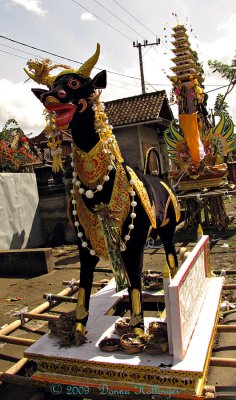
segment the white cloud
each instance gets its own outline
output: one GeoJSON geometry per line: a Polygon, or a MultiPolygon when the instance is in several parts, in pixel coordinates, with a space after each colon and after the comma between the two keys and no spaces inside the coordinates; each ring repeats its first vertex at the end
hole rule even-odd
{"type": "MultiPolygon", "coordinates": [[[[10,81],[5,79],[0,79],[0,98],[5,100],[0,103],[0,129],[5,125],[6,121],[10,118],[14,118],[26,134],[33,132],[34,135],[38,134],[42,131],[45,126],[45,120],[43,114],[43,106],[31,91],[32,84],[26,83],[14,83],[10,81]]],[[[38,87],[35,83],[34,86],[38,87]]]]}
{"type": "Polygon", "coordinates": [[[95,16],[94,18],[93,14],[86,12],[88,13],[82,13],[81,16],[81,20],[86,21],[93,21],[95,20],[95,16]]]}
{"type": "Polygon", "coordinates": [[[228,20],[222,22],[216,29],[224,34],[225,33],[228,35],[235,35],[236,33],[236,14],[232,14],[229,18],[228,20]]]}
{"type": "Polygon", "coordinates": [[[19,5],[23,7],[28,11],[36,14],[40,16],[43,16],[48,12],[42,8],[42,1],[40,0],[11,0],[11,2],[19,5]]]}

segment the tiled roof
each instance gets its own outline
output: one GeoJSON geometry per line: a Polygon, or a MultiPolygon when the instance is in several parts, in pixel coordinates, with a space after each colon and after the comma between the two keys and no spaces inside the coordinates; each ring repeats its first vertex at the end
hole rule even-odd
{"type": "Polygon", "coordinates": [[[172,119],[172,113],[168,104],[167,96],[165,91],[159,91],[157,92],[148,93],[130,97],[107,102],[105,104],[105,108],[109,121],[109,123],[115,127],[125,125],[135,124],[135,123],[155,121],[159,118],[161,113],[165,119],[172,119]],[[164,109],[164,116],[162,110],[163,105],[165,110],[164,109]]]}
{"type": "MultiPolygon", "coordinates": [[[[35,144],[33,145],[38,145],[47,143],[48,139],[45,136],[45,131],[43,130],[40,134],[32,138],[31,137],[31,141],[35,144]]],[[[61,132],[60,137],[63,143],[66,142],[72,142],[72,137],[70,133],[68,132],[61,132]]]]}

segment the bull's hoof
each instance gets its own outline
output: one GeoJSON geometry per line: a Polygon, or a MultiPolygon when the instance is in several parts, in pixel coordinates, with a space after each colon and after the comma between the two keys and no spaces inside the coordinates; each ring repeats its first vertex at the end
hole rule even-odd
{"type": "Polygon", "coordinates": [[[75,328],[75,342],[76,346],[79,346],[85,343],[85,326],[81,323],[77,322],[75,328]]]}
{"type": "Polygon", "coordinates": [[[75,344],[76,346],[80,346],[85,343],[85,337],[80,331],[76,331],[78,332],[75,332],[75,344]]]}

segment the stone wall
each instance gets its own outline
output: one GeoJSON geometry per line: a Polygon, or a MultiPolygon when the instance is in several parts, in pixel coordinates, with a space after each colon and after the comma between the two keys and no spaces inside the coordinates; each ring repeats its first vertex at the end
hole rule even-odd
{"type": "Polygon", "coordinates": [[[43,230],[45,241],[45,245],[50,246],[54,246],[71,243],[76,243],[76,237],[73,229],[71,226],[67,213],[67,205],[68,199],[65,188],[64,184],[41,188],[40,189],[40,193],[39,204],[41,217],[43,226],[43,230]]]}

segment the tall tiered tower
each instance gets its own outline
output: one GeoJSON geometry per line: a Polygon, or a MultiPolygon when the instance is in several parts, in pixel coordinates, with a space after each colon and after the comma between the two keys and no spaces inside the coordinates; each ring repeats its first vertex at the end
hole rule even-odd
{"type": "Polygon", "coordinates": [[[169,127],[165,133],[165,139],[169,156],[175,163],[176,170],[173,170],[173,179],[177,178],[179,187],[184,188],[193,189],[203,187],[212,187],[223,183],[227,172],[227,166],[224,162],[224,158],[227,153],[236,147],[236,143],[235,136],[233,132],[233,122],[227,117],[223,113],[219,113],[220,120],[218,124],[214,125],[213,121],[209,121],[208,114],[205,104],[205,97],[203,89],[203,71],[200,63],[198,62],[197,53],[192,50],[186,30],[183,25],[179,24],[173,28],[172,41],[174,57],[172,60],[175,65],[171,69],[175,75],[169,77],[172,83],[178,106],[178,115],[179,123],[173,120],[169,127]]]}
{"type": "Polygon", "coordinates": [[[191,48],[186,29],[183,25],[178,24],[178,25],[174,27],[172,36],[174,39],[172,43],[174,47],[172,51],[176,55],[172,60],[176,65],[171,69],[176,74],[170,78],[173,84],[175,94],[177,99],[179,115],[179,123],[189,150],[193,163],[197,164],[204,158],[205,154],[201,141],[206,125],[206,121],[202,112],[204,97],[203,89],[201,85],[203,79],[201,75],[197,64],[197,60],[191,48]]]}
{"type": "Polygon", "coordinates": [[[170,78],[174,86],[175,93],[178,100],[179,112],[181,114],[185,113],[190,114],[197,111],[199,108],[197,104],[203,102],[204,98],[203,91],[201,84],[203,80],[197,65],[197,60],[191,48],[186,29],[183,25],[178,25],[173,28],[173,32],[172,36],[174,39],[172,43],[174,47],[172,50],[175,56],[172,60],[176,65],[171,70],[176,74],[170,78]]]}

